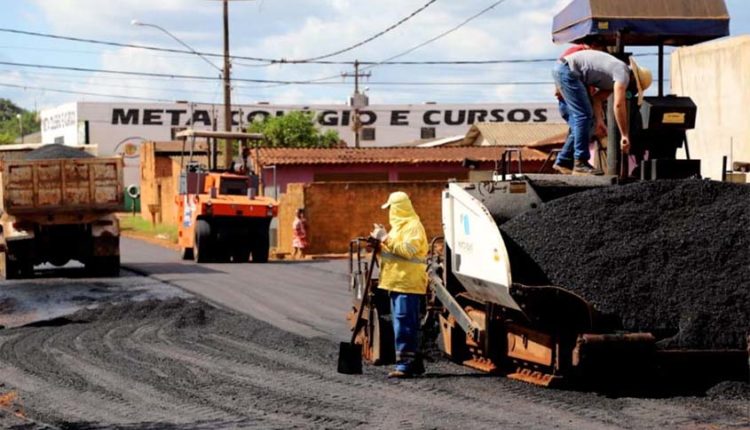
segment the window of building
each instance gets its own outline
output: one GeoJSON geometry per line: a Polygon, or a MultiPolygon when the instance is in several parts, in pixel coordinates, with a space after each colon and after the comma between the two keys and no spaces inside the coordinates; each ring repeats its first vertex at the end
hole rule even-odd
{"type": "Polygon", "coordinates": [[[361,137],[363,141],[372,141],[376,140],[376,131],[374,127],[363,127],[361,131],[361,137]]]}
{"type": "Polygon", "coordinates": [[[421,133],[420,138],[423,139],[434,139],[436,135],[436,131],[435,127],[422,127],[421,129],[421,133]]]}

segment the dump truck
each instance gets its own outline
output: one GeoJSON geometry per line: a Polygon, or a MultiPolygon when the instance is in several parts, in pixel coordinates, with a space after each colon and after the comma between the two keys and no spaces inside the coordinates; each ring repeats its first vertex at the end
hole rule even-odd
{"type": "Polygon", "coordinates": [[[76,260],[84,264],[89,273],[104,276],[118,275],[120,264],[119,239],[120,232],[118,220],[115,214],[123,208],[123,160],[119,157],[95,157],[70,148],[62,151],[69,158],[7,159],[2,162],[0,197],[2,204],[0,219],[0,248],[3,266],[2,275],[7,279],[26,277],[32,275],[34,266],[47,263],[57,266],[64,266],[71,260],[76,260]]]}
{"type": "Polygon", "coordinates": [[[264,263],[268,261],[270,245],[269,231],[271,222],[278,212],[277,200],[263,195],[258,176],[247,164],[248,142],[260,141],[264,136],[257,134],[203,131],[189,129],[178,133],[183,142],[182,171],[179,194],[175,197],[178,210],[178,242],[183,260],[193,259],[197,262],[224,262],[249,263],[251,255],[253,263],[264,263]],[[239,140],[239,153],[243,155],[235,162],[226,159],[224,168],[218,168],[218,155],[216,139],[239,140]],[[209,139],[207,158],[200,159],[196,157],[195,138],[209,139]]]}

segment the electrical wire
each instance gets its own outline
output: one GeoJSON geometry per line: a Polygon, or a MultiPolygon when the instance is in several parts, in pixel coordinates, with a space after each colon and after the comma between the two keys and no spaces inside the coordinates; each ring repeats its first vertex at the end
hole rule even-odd
{"type": "MultiPolygon", "coordinates": [[[[506,0],[499,0],[488,7],[482,10],[450,29],[441,33],[436,36],[409,49],[386,59],[369,65],[363,68],[363,70],[371,69],[381,65],[388,61],[390,61],[408,54],[414,51],[454,32],[475,19],[493,9],[505,1],[506,0]]],[[[309,83],[315,83],[327,81],[338,78],[338,74],[324,77],[312,79],[307,81],[309,83]]]]}
{"type": "MultiPolygon", "coordinates": [[[[58,70],[66,70],[82,72],[90,72],[134,76],[160,77],[164,78],[181,79],[189,79],[207,81],[211,81],[220,80],[220,77],[215,77],[195,75],[187,75],[147,72],[140,72],[120,70],[99,69],[65,66],[44,65],[38,64],[8,62],[0,61],[0,65],[7,65],[21,67],[58,70]]],[[[547,85],[552,82],[523,81],[513,82],[433,82],[407,81],[386,81],[382,82],[375,81],[367,83],[370,85],[402,85],[425,86],[449,86],[472,85],[547,85]]],[[[345,82],[326,82],[308,81],[276,80],[241,78],[232,78],[233,81],[271,84],[298,85],[350,85],[345,82]]]]}
{"type": "Polygon", "coordinates": [[[282,59],[280,63],[308,63],[313,61],[317,61],[332,57],[353,50],[370,42],[388,33],[411,19],[426,9],[438,0],[429,0],[428,2],[407,16],[396,23],[368,38],[355,44],[339,50],[326,54],[299,60],[288,60],[282,59]]]}
{"type": "Polygon", "coordinates": [[[20,85],[4,83],[0,83],[0,86],[5,87],[16,88],[26,90],[36,90],[43,91],[82,95],[105,97],[145,101],[168,102],[174,102],[174,100],[156,98],[132,96],[126,96],[110,94],[98,93],[79,91],[67,90],[35,86],[20,85]]]}
{"type": "MultiPolygon", "coordinates": [[[[108,41],[59,35],[6,28],[0,28],[0,32],[18,34],[78,42],[111,46],[132,48],[148,50],[166,52],[194,55],[198,54],[200,55],[223,58],[224,54],[193,51],[171,48],[166,48],[146,45],[108,41]]],[[[275,59],[244,56],[229,56],[232,58],[263,62],[273,62],[275,59]]]]}
{"type": "MultiPolygon", "coordinates": [[[[61,78],[53,74],[41,73],[27,72],[19,76],[11,76],[10,78],[22,83],[22,78],[30,77],[35,80],[46,81],[54,81],[54,83],[63,83],[75,85],[82,85],[106,88],[117,88],[131,90],[144,90],[162,92],[183,92],[187,90],[184,88],[144,86],[138,85],[119,85],[112,83],[92,82],[90,78],[61,78]]],[[[215,94],[215,91],[201,90],[197,90],[192,88],[188,90],[192,93],[215,94]]],[[[0,72],[11,73],[11,71],[5,70],[0,70],[0,72]]],[[[219,80],[218,84],[222,83],[219,80]]],[[[98,77],[93,79],[99,79],[98,77]]]]}
{"type": "MultiPolygon", "coordinates": [[[[196,55],[196,52],[201,55],[223,58],[223,54],[184,50],[171,48],[164,48],[153,46],[115,42],[66,36],[4,28],[0,28],[0,32],[4,32],[87,43],[147,50],[183,54],[196,55]]],[[[436,60],[414,61],[393,61],[389,60],[375,61],[369,60],[357,61],[361,65],[366,66],[375,65],[379,66],[390,65],[489,65],[494,64],[533,63],[554,62],[558,58],[538,58],[534,59],[500,59],[478,60],[436,60]]],[[[248,60],[264,63],[262,64],[249,64],[233,61],[233,64],[254,67],[263,67],[281,64],[308,65],[353,65],[356,61],[304,61],[230,55],[230,59],[248,60]]],[[[395,59],[434,41],[450,32],[458,30],[464,23],[446,32],[407,51],[390,58],[395,59]]],[[[68,52],[93,53],[97,51],[50,49],[49,50],[68,52]]],[[[634,54],[639,57],[650,56],[657,56],[657,53],[634,54]]],[[[25,47],[14,48],[3,45],[3,48],[20,49],[25,47]]],[[[44,50],[44,48],[29,48],[27,49],[44,50]]],[[[468,19],[471,20],[479,16],[479,14],[468,19]]],[[[166,58],[177,58],[175,57],[162,56],[166,58]]],[[[489,7],[491,8],[497,6],[499,3],[489,7]]]]}
{"type": "Polygon", "coordinates": [[[438,40],[456,31],[467,24],[505,2],[507,0],[497,0],[496,2],[448,30],[439,34],[438,35],[402,52],[388,58],[376,64],[366,67],[366,69],[371,69],[379,65],[384,62],[390,61],[399,58],[438,40]]]}

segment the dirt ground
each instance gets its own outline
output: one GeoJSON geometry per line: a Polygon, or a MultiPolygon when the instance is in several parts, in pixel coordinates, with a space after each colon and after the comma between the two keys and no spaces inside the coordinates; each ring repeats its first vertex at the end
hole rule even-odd
{"type": "Polygon", "coordinates": [[[47,425],[67,429],[121,428],[126,429],[301,428],[514,428],[609,429],[622,428],[737,429],[750,428],[750,401],[721,391],[707,397],[643,398],[609,398],[598,394],[544,389],[498,377],[475,373],[468,369],[442,360],[428,364],[428,374],[421,379],[397,381],[385,379],[386,368],[366,367],[364,376],[351,376],[336,374],[337,343],[326,339],[301,337],[241,314],[223,310],[194,299],[175,298],[163,300],[122,301],[27,326],[0,330],[0,390],[17,393],[17,399],[0,417],[0,425],[9,428],[43,428],[47,425]],[[21,420],[13,411],[20,411],[29,419],[21,420]]]}

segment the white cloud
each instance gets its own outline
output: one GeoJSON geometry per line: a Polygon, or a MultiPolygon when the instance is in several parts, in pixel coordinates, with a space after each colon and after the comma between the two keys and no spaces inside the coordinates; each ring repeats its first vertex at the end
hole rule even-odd
{"type": "MultiPolygon", "coordinates": [[[[231,48],[234,55],[276,58],[302,58],[324,54],[362,40],[384,29],[423,5],[426,0],[381,0],[374,2],[343,0],[274,0],[261,2],[236,2],[231,5],[231,48]]],[[[200,51],[221,52],[221,3],[205,0],[128,0],[112,1],[90,0],[32,0],[46,19],[51,31],[94,38],[180,48],[176,43],[154,29],[129,25],[132,18],[160,25],[200,51]]],[[[561,48],[551,44],[551,18],[569,0],[509,0],[455,32],[402,58],[406,60],[504,59],[511,58],[553,57],[561,48]]],[[[471,2],[437,2],[392,32],[366,45],[331,59],[381,60],[408,49],[449,29],[491,3],[487,0],[471,2]]],[[[492,67],[484,66],[378,67],[372,70],[372,81],[498,81],[549,80],[548,63],[527,67],[513,65],[492,67]]],[[[370,93],[372,102],[416,102],[435,100],[443,102],[507,100],[546,94],[533,88],[459,86],[455,87],[386,87],[373,85],[370,93]]],[[[80,91],[107,92],[145,97],[207,99],[216,98],[215,82],[115,79],[112,75],[92,74],[87,81],[68,86],[80,91]]],[[[218,73],[195,57],[128,49],[108,49],[88,67],[213,76],[218,73]]],[[[237,82],[235,100],[307,103],[324,100],[342,103],[353,90],[350,79],[346,85],[274,86],[237,82]]],[[[241,64],[253,62],[237,60],[233,68],[233,77],[284,80],[304,80],[336,75],[352,69],[346,65],[245,67],[241,64]]],[[[211,60],[221,66],[220,58],[211,60]]]]}

